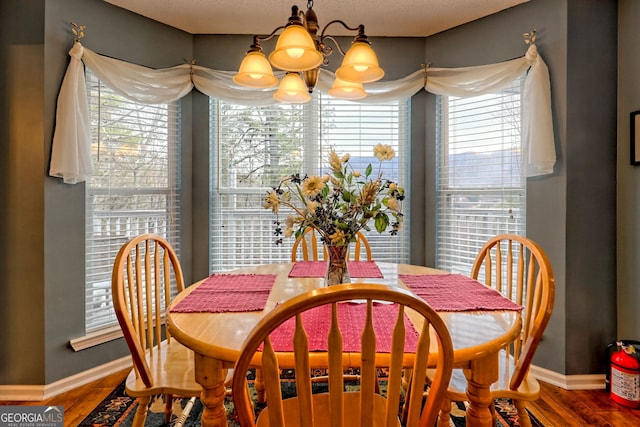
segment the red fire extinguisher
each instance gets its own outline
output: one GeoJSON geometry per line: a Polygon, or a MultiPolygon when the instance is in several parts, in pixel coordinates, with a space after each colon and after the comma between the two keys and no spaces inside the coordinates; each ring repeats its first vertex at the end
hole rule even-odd
{"type": "Polygon", "coordinates": [[[617,349],[611,352],[610,359],[610,396],[612,400],[624,406],[635,408],[640,408],[640,353],[636,347],[632,344],[621,341],[616,342],[617,349]]]}

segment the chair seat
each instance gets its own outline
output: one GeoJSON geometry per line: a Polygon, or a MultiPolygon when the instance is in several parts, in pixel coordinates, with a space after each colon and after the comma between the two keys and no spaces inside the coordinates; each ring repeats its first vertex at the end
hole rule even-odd
{"type": "MultiPolygon", "coordinates": [[[[514,365],[512,357],[510,357],[504,349],[499,354],[499,379],[491,386],[491,393],[493,398],[509,398],[527,401],[533,401],[539,398],[540,392],[540,386],[537,380],[533,374],[528,372],[521,384],[516,390],[509,390],[509,383],[514,371],[514,365]]],[[[450,400],[465,400],[467,384],[466,378],[462,369],[454,369],[447,394],[450,400]]]]}
{"type": "Polygon", "coordinates": [[[173,339],[168,343],[166,339],[153,349],[153,356],[148,349],[145,356],[154,380],[154,384],[148,388],[136,374],[135,369],[131,370],[126,380],[126,393],[132,397],[141,397],[159,394],[172,394],[184,397],[199,396],[202,388],[195,380],[193,351],[180,344],[177,340],[173,339]]]}
{"type": "MultiPolygon", "coordinates": [[[[330,413],[329,395],[328,393],[313,394],[314,418],[314,427],[330,427],[330,418],[326,415],[330,413]]],[[[344,426],[356,426],[360,425],[360,392],[346,392],[344,396],[345,417],[344,426]]],[[[297,398],[291,398],[282,400],[285,417],[285,425],[299,425],[299,404],[297,398]]],[[[375,426],[384,426],[385,414],[385,398],[378,394],[374,394],[374,416],[375,426]]],[[[270,426],[268,416],[268,405],[258,416],[256,427],[266,427],[270,426]]],[[[398,426],[400,426],[400,420],[398,419],[398,426]]]]}

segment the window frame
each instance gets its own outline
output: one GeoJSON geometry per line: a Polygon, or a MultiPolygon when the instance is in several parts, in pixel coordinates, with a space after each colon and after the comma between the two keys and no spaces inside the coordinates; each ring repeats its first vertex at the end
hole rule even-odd
{"type": "MultiPolygon", "coordinates": [[[[269,225],[269,230],[273,232],[274,213],[262,207],[263,197],[271,187],[264,186],[251,189],[220,189],[220,172],[217,161],[222,158],[219,150],[222,144],[218,143],[221,131],[219,110],[221,101],[210,97],[210,145],[211,149],[210,170],[211,175],[210,190],[210,238],[209,273],[229,271],[229,269],[278,262],[289,262],[291,258],[291,248],[294,238],[285,238],[282,245],[276,245],[274,235],[268,242],[270,255],[262,254],[256,257],[257,261],[244,263],[252,255],[248,255],[237,263],[229,263],[225,264],[217,259],[215,253],[221,250],[217,242],[225,240],[218,237],[217,229],[223,227],[216,223],[216,218],[220,194],[228,194],[232,192],[236,194],[250,193],[260,195],[260,199],[252,205],[252,212],[264,219],[264,223],[269,225]]],[[[410,100],[380,103],[385,106],[395,103],[396,113],[395,119],[400,123],[401,128],[396,130],[398,139],[397,143],[402,147],[400,155],[401,171],[400,185],[406,187],[408,196],[403,203],[404,223],[398,236],[389,236],[388,231],[379,235],[371,223],[372,231],[364,233],[371,243],[375,260],[388,261],[392,256],[398,262],[410,262],[410,229],[409,225],[410,197],[409,183],[410,175],[410,100]],[[388,239],[399,239],[398,250],[388,250],[382,253],[375,251],[376,242],[385,242],[388,239]]],[[[318,155],[326,141],[323,141],[323,131],[321,121],[321,115],[328,103],[323,103],[321,94],[314,93],[312,101],[299,107],[302,112],[302,133],[305,145],[301,158],[302,168],[301,173],[309,173],[314,170],[319,173],[321,168],[326,167],[326,157],[318,155]]],[[[350,153],[353,159],[354,153],[347,147],[337,147],[340,154],[350,153]]],[[[361,108],[373,108],[377,105],[359,104],[361,108]]],[[[282,214],[280,219],[284,220],[286,215],[282,214]]],[[[371,158],[373,154],[373,144],[371,148],[371,158]]]]}
{"type": "MultiPolygon", "coordinates": [[[[118,103],[111,106],[114,115],[118,108],[133,112],[140,108],[140,118],[132,124],[128,131],[134,133],[137,126],[141,129],[147,126],[146,134],[132,136],[128,147],[131,152],[147,153],[155,156],[156,162],[142,162],[154,166],[145,173],[150,174],[161,173],[157,177],[149,176],[145,178],[153,185],[140,186],[135,183],[131,185],[95,185],[93,181],[99,179],[97,172],[88,178],[85,187],[85,332],[90,344],[77,343],[78,348],[98,344],[102,335],[105,341],[117,337],[119,328],[111,302],[111,273],[116,254],[124,243],[134,236],[145,233],[153,233],[161,235],[169,240],[179,256],[180,248],[182,191],[181,176],[181,101],[155,105],[136,102],[118,94],[87,69],[86,74],[87,95],[91,117],[90,125],[93,163],[95,169],[100,166],[100,154],[107,143],[104,134],[106,127],[103,114],[108,114],[107,98],[118,103]],[[122,216],[112,214],[117,211],[107,209],[104,213],[97,212],[95,208],[101,206],[93,201],[99,197],[122,196],[122,203],[129,202],[156,206],[153,197],[163,201],[161,209],[121,209],[122,216]],[[144,122],[152,117],[161,119],[162,128],[157,128],[144,122]],[[145,196],[149,198],[146,202],[135,198],[145,196]],[[126,110],[126,106],[131,106],[131,110],[126,110]],[[160,164],[160,170],[155,169],[160,164]]],[[[121,154],[126,152],[127,142],[121,142],[120,147],[121,154]]],[[[118,125],[126,129],[126,120],[119,120],[118,125]]],[[[133,113],[122,115],[134,121],[133,113]]],[[[135,155],[127,158],[133,161],[137,159],[135,155]]]]}
{"type": "MultiPolygon", "coordinates": [[[[435,189],[436,211],[436,268],[456,273],[468,275],[478,252],[487,240],[497,234],[508,233],[526,235],[526,181],[524,148],[522,144],[522,96],[525,74],[503,89],[494,93],[463,99],[439,94],[436,103],[436,121],[437,125],[436,146],[436,182],[435,189]],[[511,154],[506,154],[508,150],[503,147],[492,152],[503,152],[502,163],[495,164],[478,162],[479,166],[487,167],[483,176],[486,181],[478,180],[477,185],[456,186],[451,172],[456,168],[447,154],[453,145],[451,141],[460,135],[451,136],[451,121],[458,120],[455,125],[461,129],[464,125],[451,110],[451,103],[460,100],[471,103],[476,99],[492,96],[496,99],[504,98],[501,102],[501,114],[498,120],[510,126],[501,137],[505,143],[512,144],[517,138],[517,147],[513,147],[511,154]],[[495,186],[488,183],[496,171],[489,168],[493,167],[501,172],[500,166],[514,163],[514,158],[518,159],[519,183],[514,184],[513,174],[502,177],[501,186],[495,186]],[[475,200],[485,202],[490,198],[501,200],[497,208],[450,208],[456,200],[475,200]],[[459,217],[457,221],[450,219],[457,210],[459,217]],[[518,96],[517,102],[510,98],[517,90],[518,96]],[[519,200],[511,206],[510,201],[519,200]],[[519,132],[518,136],[514,137],[513,132],[519,132]]],[[[485,147],[494,146],[496,137],[482,135],[478,138],[485,141],[485,147]]],[[[479,116],[488,113],[480,100],[475,114],[479,116]]],[[[478,131],[488,132],[478,124],[478,131]]]]}

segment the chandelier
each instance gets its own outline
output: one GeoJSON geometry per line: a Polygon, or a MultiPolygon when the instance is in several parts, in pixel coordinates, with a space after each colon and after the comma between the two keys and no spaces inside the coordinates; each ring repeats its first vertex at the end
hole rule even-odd
{"type": "Polygon", "coordinates": [[[321,65],[329,65],[328,56],[332,54],[333,48],[326,43],[330,39],[344,58],[341,65],[336,71],[336,78],[329,92],[330,96],[345,99],[360,99],[367,95],[362,84],[377,81],[383,77],[384,71],[379,67],[377,58],[364,32],[364,24],[354,28],[350,27],[341,20],[332,20],[322,30],[318,36],[319,24],[313,5],[313,0],[308,0],[307,11],[303,13],[296,6],[292,6],[292,13],[286,25],[278,27],[266,36],[254,36],[250,48],[240,66],[238,73],[234,75],[233,81],[242,86],[263,89],[278,86],[278,80],[273,73],[272,66],[286,72],[285,77],[280,82],[274,97],[277,101],[292,103],[303,103],[311,100],[311,94],[318,80],[321,65]],[[344,53],[334,36],[324,34],[331,24],[340,24],[347,30],[357,32],[350,48],[344,53]],[[267,59],[259,43],[272,39],[281,30],[275,49],[267,59]]]}

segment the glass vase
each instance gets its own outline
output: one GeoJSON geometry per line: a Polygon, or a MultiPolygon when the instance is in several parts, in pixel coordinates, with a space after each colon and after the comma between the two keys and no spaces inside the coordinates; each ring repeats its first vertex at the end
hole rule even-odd
{"type": "Polygon", "coordinates": [[[343,283],[350,283],[350,277],[347,265],[347,258],[349,251],[349,245],[327,245],[328,258],[328,263],[327,272],[325,278],[326,285],[330,286],[343,283]]]}

